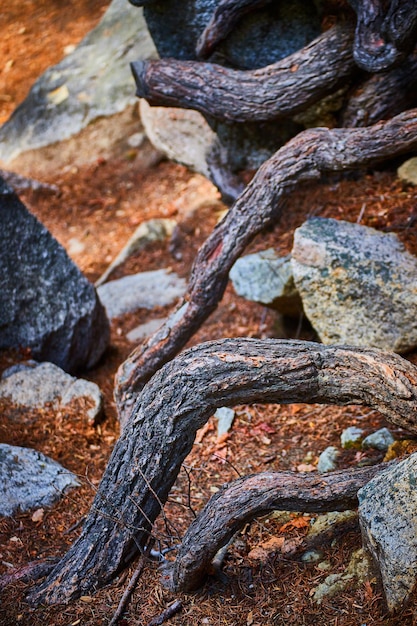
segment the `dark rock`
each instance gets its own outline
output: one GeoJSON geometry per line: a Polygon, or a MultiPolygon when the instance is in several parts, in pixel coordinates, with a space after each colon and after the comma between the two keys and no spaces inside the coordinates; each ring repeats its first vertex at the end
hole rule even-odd
{"type": "Polygon", "coordinates": [[[10,188],[0,179],[0,286],[0,348],[21,347],[30,348],[34,358],[55,363],[66,371],[72,372],[82,367],[93,367],[102,355],[109,341],[109,325],[104,309],[98,299],[94,288],[70,259],[63,248],[48,231],[26,208],[10,188]]]}
{"type": "MultiPolygon", "coordinates": [[[[266,6],[244,16],[229,35],[218,47],[216,52],[210,60],[231,67],[242,69],[253,69],[272,64],[304,46],[320,33],[320,21],[314,3],[301,0],[284,0],[270,3],[266,6]]],[[[144,15],[152,38],[161,57],[173,57],[179,59],[196,59],[196,44],[220,0],[183,0],[180,11],[176,0],[163,0],[147,4],[144,8],[144,15]]]]}

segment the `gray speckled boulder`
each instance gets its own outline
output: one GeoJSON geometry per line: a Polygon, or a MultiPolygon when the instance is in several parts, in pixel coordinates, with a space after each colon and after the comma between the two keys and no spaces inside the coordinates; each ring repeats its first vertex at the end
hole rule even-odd
{"type": "Polygon", "coordinates": [[[103,354],[109,339],[109,325],[104,309],[98,299],[94,288],[68,256],[64,249],[38,220],[29,212],[16,195],[0,178],[0,348],[27,347],[31,349],[33,358],[53,362],[69,373],[83,367],[93,367],[103,354]]]}
{"type": "Polygon", "coordinates": [[[380,572],[388,607],[391,612],[401,608],[408,599],[417,581],[417,454],[414,454],[404,461],[378,475],[358,492],[359,506],[359,517],[364,543],[371,553],[380,572]]]}
{"type": "MultiPolygon", "coordinates": [[[[249,69],[269,65],[302,47],[319,34],[320,30],[319,17],[313,1],[297,0],[282,0],[278,2],[273,2],[248,14],[242,18],[227,38],[219,45],[217,53],[212,60],[216,63],[220,58],[224,64],[243,69],[249,69]]],[[[161,57],[173,57],[179,59],[196,59],[195,49],[197,41],[219,3],[219,0],[182,0],[180,9],[176,0],[163,0],[145,4],[144,15],[154,42],[161,57]]]]}
{"type": "Polygon", "coordinates": [[[417,346],[417,259],[407,252],[394,234],[385,234],[364,226],[334,219],[315,218],[309,220],[295,231],[291,263],[295,284],[300,294],[306,315],[325,344],[347,344],[372,347],[402,353],[417,346]]]}
{"type": "Polygon", "coordinates": [[[19,512],[24,512],[35,508],[49,506],[61,498],[63,493],[68,489],[79,486],[76,476],[48,457],[32,449],[0,444],[0,516],[11,516],[19,512]]]}
{"type": "Polygon", "coordinates": [[[261,252],[243,256],[237,260],[231,269],[230,276],[235,292],[249,300],[259,302],[275,309],[284,314],[298,314],[302,311],[302,307],[299,296],[294,284],[290,259],[290,255],[281,258],[272,248],[261,252]]]}
{"type": "MultiPolygon", "coordinates": [[[[0,382],[0,398],[6,398],[18,407],[40,408],[49,403],[57,412],[61,407],[71,404],[73,400],[87,399],[90,406],[86,411],[86,419],[93,424],[100,416],[103,409],[103,397],[99,388],[95,383],[82,379],[77,379],[66,373],[57,366],[51,363],[40,363],[31,362],[19,364],[5,371],[0,382]]],[[[13,411],[7,415],[13,422],[13,411]]]]}

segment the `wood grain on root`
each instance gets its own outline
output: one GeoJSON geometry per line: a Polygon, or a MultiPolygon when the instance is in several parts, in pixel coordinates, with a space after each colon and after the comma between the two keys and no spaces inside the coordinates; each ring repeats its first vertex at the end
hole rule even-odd
{"type": "Polygon", "coordinates": [[[319,179],[322,172],[337,172],[361,168],[417,148],[417,108],[367,128],[349,129],[317,129],[304,131],[289,142],[260,167],[253,179],[212,233],[200,250],[193,267],[186,296],[178,308],[156,334],[145,344],[136,348],[119,369],[116,378],[115,395],[118,405],[121,422],[126,421],[136,395],[155,372],[178,353],[194,333],[216,308],[226,288],[229,270],[253,238],[265,228],[277,222],[282,214],[290,193],[302,183],[319,179]]]}
{"type": "Polygon", "coordinates": [[[198,588],[209,571],[213,559],[218,551],[229,542],[233,536],[254,518],[273,510],[298,511],[319,513],[333,511],[341,511],[357,508],[357,491],[386,467],[386,463],[377,466],[336,471],[325,475],[272,471],[240,478],[223,487],[210,500],[198,516],[192,523],[183,539],[176,560],[169,569],[170,585],[174,591],[188,592],[198,588]]]}
{"type": "Polygon", "coordinates": [[[380,411],[392,422],[417,433],[417,368],[397,355],[376,350],[321,345],[309,342],[247,339],[226,339],[206,343],[185,351],[155,374],[138,397],[130,418],[115,447],[80,536],[43,584],[33,591],[29,599],[34,603],[60,603],[91,591],[111,581],[147,542],[154,522],[179,472],[182,463],[192,447],[197,430],[203,426],[218,407],[255,403],[291,403],[296,402],[364,405],[380,411]]]}
{"type": "Polygon", "coordinates": [[[336,89],[350,77],[355,70],[352,50],[353,28],[347,24],[333,27],[301,50],[271,65],[260,69],[244,71],[231,69],[215,64],[170,59],[139,61],[131,64],[137,87],[137,95],[147,100],[152,105],[176,107],[193,109],[218,120],[233,122],[267,121],[289,116],[316,102],[336,89]]]}
{"type": "Polygon", "coordinates": [[[394,0],[388,3],[384,0],[348,0],[351,5],[357,13],[357,24],[355,32],[354,58],[359,67],[371,73],[385,70],[402,61],[406,52],[410,52],[416,43],[417,27],[417,8],[414,0],[394,0]]]}

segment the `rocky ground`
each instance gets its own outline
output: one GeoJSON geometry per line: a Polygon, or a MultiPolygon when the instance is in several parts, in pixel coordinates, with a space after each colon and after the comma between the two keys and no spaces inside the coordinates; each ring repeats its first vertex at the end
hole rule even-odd
{"type": "MultiPolygon", "coordinates": [[[[326,597],[317,605],[313,592],[329,575],[343,573],[361,542],[359,531],[351,525],[323,546],[320,562],[304,563],[305,537],[313,516],[300,513],[285,521],[279,516],[269,515],[248,525],[229,551],[224,564],[225,579],[212,578],[200,592],[176,598],[161,585],[157,564],[148,563],[120,625],[147,624],[177,598],[181,600],[184,608],[168,623],[224,625],[304,624],[390,626],[415,623],[415,602],[394,618],[387,616],[376,578],[350,585],[335,597],[326,597]]],[[[90,165],[67,165],[50,171],[44,180],[57,186],[60,192],[27,191],[20,197],[60,241],[91,282],[98,279],[140,223],[154,217],[171,217],[179,222],[175,241],[153,244],[130,259],[112,274],[112,279],[135,272],[168,267],[187,279],[194,255],[225,209],[214,187],[206,180],[183,167],[163,160],[146,144],[133,149],[125,138],[109,159],[98,152],[90,165]]],[[[6,404],[0,414],[0,442],[39,449],[78,475],[83,484],[39,518],[28,513],[0,519],[0,575],[35,559],[63,554],[78,532],[77,523],[87,511],[119,431],[113,398],[113,377],[117,368],[134,346],[125,336],[138,324],[166,315],[167,310],[142,310],[113,321],[111,345],[98,368],[82,375],[99,384],[105,396],[105,417],[95,428],[82,420],[78,411],[33,410],[22,424],[10,423],[6,404]]],[[[199,436],[172,493],[166,511],[172,543],[184,533],[194,514],[223,483],[241,474],[268,469],[314,470],[320,453],[330,445],[340,448],[340,435],[347,426],[360,426],[367,434],[387,424],[380,414],[360,407],[345,408],[295,404],[278,406],[239,406],[231,432],[218,439],[214,417],[199,436]]],[[[293,230],[311,215],[341,218],[398,234],[410,252],[417,255],[417,234],[415,226],[416,189],[397,180],[395,162],[386,170],[365,172],[345,180],[333,179],[293,194],[282,222],[253,243],[251,251],[276,246],[283,254],[291,251],[293,230]]],[[[81,0],[72,2],[70,15],[51,0],[15,5],[11,2],[0,9],[4,35],[0,43],[0,121],[4,121],[21,99],[34,78],[61,57],[66,46],[75,44],[99,20],[104,8],[102,2],[81,0]]],[[[133,570],[122,575],[113,585],[64,607],[30,607],[23,601],[29,585],[18,581],[4,590],[0,607],[0,625],[108,625],[133,570]]],[[[230,285],[219,307],[193,339],[192,343],[223,337],[274,337],[283,335],[275,312],[237,297],[230,285]]],[[[283,329],[287,337],[316,338],[305,320],[297,320],[283,329]]],[[[367,452],[343,451],[339,467],[348,467],[366,459],[367,452]]],[[[4,351],[0,356],[1,370],[30,355],[4,351]]],[[[157,538],[165,542],[167,530],[161,522],[154,531],[157,538]]],[[[407,433],[390,428],[398,440],[408,438],[407,433]]],[[[413,362],[417,362],[417,353],[406,355],[413,362]]],[[[412,442],[406,451],[417,448],[412,442]]]]}

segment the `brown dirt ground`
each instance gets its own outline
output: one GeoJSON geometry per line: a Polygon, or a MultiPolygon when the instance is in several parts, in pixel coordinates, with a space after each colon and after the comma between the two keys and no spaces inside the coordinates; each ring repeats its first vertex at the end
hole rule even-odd
{"type": "MultiPolygon", "coordinates": [[[[174,258],[167,244],[155,244],[125,263],[112,277],[166,266],[186,277],[197,249],[206,238],[224,209],[213,186],[201,177],[176,164],[162,160],[145,170],[132,152],[107,160],[98,157],[92,165],[54,172],[49,181],[59,186],[60,194],[27,192],[22,199],[67,249],[89,279],[96,280],[125,243],[136,226],[150,217],[175,217],[180,225],[174,258]]],[[[200,624],[236,626],[285,625],[392,626],[414,624],[417,617],[415,601],[394,618],[387,617],[377,581],[348,590],[318,606],[312,601],[311,590],[329,574],[344,571],[353,550],[360,546],[360,532],[351,529],[321,548],[332,569],[325,572],[300,560],[305,523],[284,526],[271,515],[251,523],[228,553],[224,567],[227,581],[212,579],[196,594],[180,596],[184,609],[168,623],[188,625],[200,624]],[[248,559],[249,550],[275,536],[283,536],[291,549],[272,552],[261,562],[248,559]]],[[[0,575],[32,560],[62,554],[78,533],[74,525],[85,515],[119,432],[112,394],[114,372],[133,347],[125,338],[126,332],[147,319],[167,314],[165,310],[128,315],[113,323],[111,345],[100,366],[84,375],[99,384],[105,395],[105,418],[98,427],[87,426],[77,405],[59,414],[47,409],[27,413],[22,423],[16,417],[11,429],[12,406],[1,407],[0,441],[40,449],[80,476],[83,487],[72,492],[37,521],[28,513],[0,520],[0,575]]],[[[304,471],[307,463],[313,470],[319,454],[327,445],[339,445],[342,429],[355,424],[370,432],[386,423],[378,413],[359,407],[338,408],[295,404],[284,406],[239,406],[231,435],[218,441],[212,419],[195,445],[173,490],[165,513],[181,537],[192,517],[189,505],[187,472],[191,476],[190,495],[193,508],[198,510],[222,483],[244,473],[269,469],[304,471]]],[[[393,167],[385,171],[364,172],[354,178],[329,181],[302,189],[292,197],[281,223],[251,244],[251,251],[273,245],[283,253],[290,251],[293,230],[311,214],[355,221],[362,215],[361,223],[398,234],[410,251],[417,255],[417,190],[396,180],[393,167]]],[[[27,0],[22,3],[3,3],[0,13],[2,36],[0,43],[0,121],[4,121],[42,70],[59,60],[66,45],[77,43],[95,24],[108,4],[94,0],[73,0],[70,12],[52,0],[27,0]]],[[[107,625],[117,607],[130,571],[110,586],[67,606],[30,608],[23,600],[29,586],[19,581],[5,589],[0,606],[0,625],[107,625]]],[[[316,338],[307,324],[288,323],[282,331],[275,312],[237,297],[229,285],[220,306],[189,344],[215,338],[243,336],[316,338]]],[[[123,626],[146,624],[176,598],[162,586],[156,564],[150,563],[142,576],[122,621],[123,626]]],[[[8,351],[0,355],[1,370],[23,358],[28,354],[8,351]]],[[[351,452],[343,454],[342,465],[348,467],[370,456],[351,452]]],[[[165,543],[163,524],[156,524],[155,535],[165,543]]],[[[398,438],[407,438],[407,433],[393,429],[398,438]]],[[[406,357],[417,363],[417,353],[406,357]]],[[[417,448],[416,441],[406,451],[417,448]]]]}

